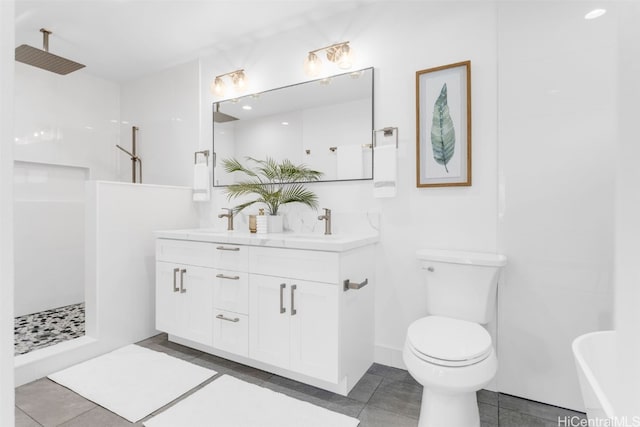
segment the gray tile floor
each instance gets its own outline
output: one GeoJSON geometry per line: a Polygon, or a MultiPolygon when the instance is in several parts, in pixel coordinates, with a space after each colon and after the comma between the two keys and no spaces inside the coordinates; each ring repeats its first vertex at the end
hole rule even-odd
{"type": "MultiPolygon", "coordinates": [[[[373,365],[347,397],[342,396],[176,344],[168,341],[164,333],[138,343],[138,344],[217,371],[217,376],[152,414],[148,418],[164,410],[222,374],[227,374],[313,404],[360,419],[360,427],[417,427],[422,388],[406,371],[377,364],[373,365]]],[[[58,427],[115,427],[135,425],[141,426],[142,422],[133,424],[71,391],[47,379],[43,378],[16,388],[16,427],[58,427]]],[[[478,393],[482,427],[517,427],[558,426],[558,417],[573,416],[583,418],[584,414],[515,397],[483,390],[478,393]]]]}

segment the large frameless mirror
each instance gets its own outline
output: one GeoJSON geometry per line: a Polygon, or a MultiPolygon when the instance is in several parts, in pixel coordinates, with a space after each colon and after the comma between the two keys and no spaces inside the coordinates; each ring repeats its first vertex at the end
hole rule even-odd
{"type": "Polygon", "coordinates": [[[260,159],[272,158],[279,161],[286,159],[322,172],[321,181],[365,180],[372,179],[373,83],[373,67],[326,78],[271,90],[213,104],[213,133],[214,165],[213,180],[214,186],[224,186],[235,183],[236,175],[225,172],[222,163],[223,159],[234,158],[242,162],[248,157],[260,159]]]}

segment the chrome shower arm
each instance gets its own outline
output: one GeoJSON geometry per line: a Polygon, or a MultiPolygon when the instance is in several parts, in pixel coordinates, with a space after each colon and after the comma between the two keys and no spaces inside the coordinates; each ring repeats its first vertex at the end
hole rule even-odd
{"type": "Polygon", "coordinates": [[[121,145],[116,144],[117,149],[118,148],[130,156],[132,159],[136,157],[136,156],[127,150],[120,146],[121,145]]]}

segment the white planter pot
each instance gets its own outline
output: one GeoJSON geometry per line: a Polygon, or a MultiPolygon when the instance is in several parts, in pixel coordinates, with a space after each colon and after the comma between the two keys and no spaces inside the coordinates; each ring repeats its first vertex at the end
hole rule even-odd
{"type": "Polygon", "coordinates": [[[267,232],[270,233],[279,233],[283,232],[283,216],[279,215],[267,215],[267,232]]]}

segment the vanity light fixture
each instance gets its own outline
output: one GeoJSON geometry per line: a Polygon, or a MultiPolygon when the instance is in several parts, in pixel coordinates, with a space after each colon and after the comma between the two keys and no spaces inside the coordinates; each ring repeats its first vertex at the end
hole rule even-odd
{"type": "Polygon", "coordinates": [[[322,62],[316,53],[325,50],[326,52],[326,58],[330,61],[338,64],[341,69],[348,69],[352,67],[353,59],[353,51],[349,45],[349,41],[345,41],[310,51],[304,61],[304,67],[305,73],[311,77],[319,75],[322,69],[322,62]]]}
{"type": "Polygon", "coordinates": [[[212,93],[219,96],[223,96],[226,89],[226,85],[223,79],[224,76],[229,76],[236,92],[242,92],[247,86],[247,78],[244,69],[240,69],[231,72],[216,76],[210,88],[212,93]]]}

